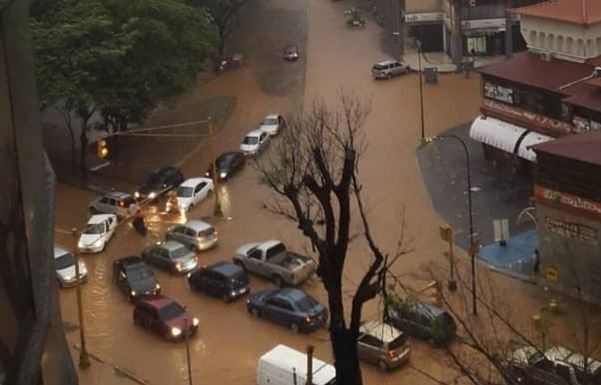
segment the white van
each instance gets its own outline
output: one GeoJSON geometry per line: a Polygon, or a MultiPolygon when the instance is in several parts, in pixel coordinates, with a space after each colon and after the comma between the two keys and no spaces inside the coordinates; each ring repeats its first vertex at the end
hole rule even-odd
{"type": "MultiPolygon", "coordinates": [[[[307,359],[307,355],[282,344],[276,346],[271,350],[259,358],[257,372],[257,381],[258,385],[305,385],[306,381],[307,359]]],[[[313,358],[313,385],[336,385],[336,373],[334,367],[320,360],[313,358]]]]}

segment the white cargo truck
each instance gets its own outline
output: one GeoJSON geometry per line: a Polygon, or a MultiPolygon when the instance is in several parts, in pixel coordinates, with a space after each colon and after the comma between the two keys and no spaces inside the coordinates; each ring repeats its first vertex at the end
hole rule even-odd
{"type": "MultiPolygon", "coordinates": [[[[271,350],[259,358],[257,370],[257,385],[306,385],[307,359],[307,355],[282,344],[276,346],[271,350]]],[[[313,385],[336,385],[336,372],[333,366],[313,357],[312,363],[313,367],[313,385]]]]}

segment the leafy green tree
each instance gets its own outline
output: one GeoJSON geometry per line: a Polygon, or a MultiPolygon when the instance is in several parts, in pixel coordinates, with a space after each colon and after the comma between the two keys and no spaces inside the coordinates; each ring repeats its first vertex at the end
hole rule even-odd
{"type": "Polygon", "coordinates": [[[232,34],[234,25],[240,9],[248,0],[190,0],[191,4],[204,10],[205,17],[209,20],[216,26],[219,39],[218,48],[220,56],[223,56],[226,41],[232,34]]]}

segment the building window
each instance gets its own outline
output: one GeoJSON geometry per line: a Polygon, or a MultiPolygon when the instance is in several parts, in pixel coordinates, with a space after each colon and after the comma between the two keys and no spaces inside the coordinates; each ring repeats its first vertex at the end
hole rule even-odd
{"type": "Polygon", "coordinates": [[[582,39],[578,39],[577,42],[577,55],[581,57],[583,57],[585,56],[584,47],[584,43],[582,39]]]}
{"type": "Polygon", "coordinates": [[[572,37],[568,37],[566,41],[566,52],[570,53],[568,54],[573,54],[573,39],[572,37]]]}
{"type": "Polygon", "coordinates": [[[546,34],[544,32],[540,32],[539,35],[539,40],[538,45],[540,48],[544,48],[545,44],[546,34]]]}
{"type": "Polygon", "coordinates": [[[558,52],[562,52],[564,49],[563,44],[564,46],[564,39],[562,35],[559,35],[556,40],[556,51],[558,52]]]}
{"type": "Polygon", "coordinates": [[[483,55],[487,54],[486,36],[476,36],[472,37],[467,37],[467,52],[471,54],[479,55],[483,55]]]}

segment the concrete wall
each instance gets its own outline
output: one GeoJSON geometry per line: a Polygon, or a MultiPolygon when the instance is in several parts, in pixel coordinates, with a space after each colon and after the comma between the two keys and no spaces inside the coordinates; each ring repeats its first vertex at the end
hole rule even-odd
{"type": "Polygon", "coordinates": [[[569,295],[576,297],[578,286],[582,291],[582,298],[589,302],[601,304],[601,220],[593,220],[589,218],[567,212],[544,203],[537,202],[537,214],[539,226],[540,273],[545,276],[548,268],[557,269],[557,283],[547,280],[542,280],[551,288],[569,295]],[[572,234],[567,236],[560,234],[562,232],[572,234]]]}
{"type": "Polygon", "coordinates": [[[529,50],[536,52],[550,52],[559,58],[579,62],[583,62],[587,59],[601,55],[601,22],[590,26],[584,26],[572,23],[568,23],[546,19],[527,16],[522,16],[521,21],[521,32],[528,45],[529,50]]]}

